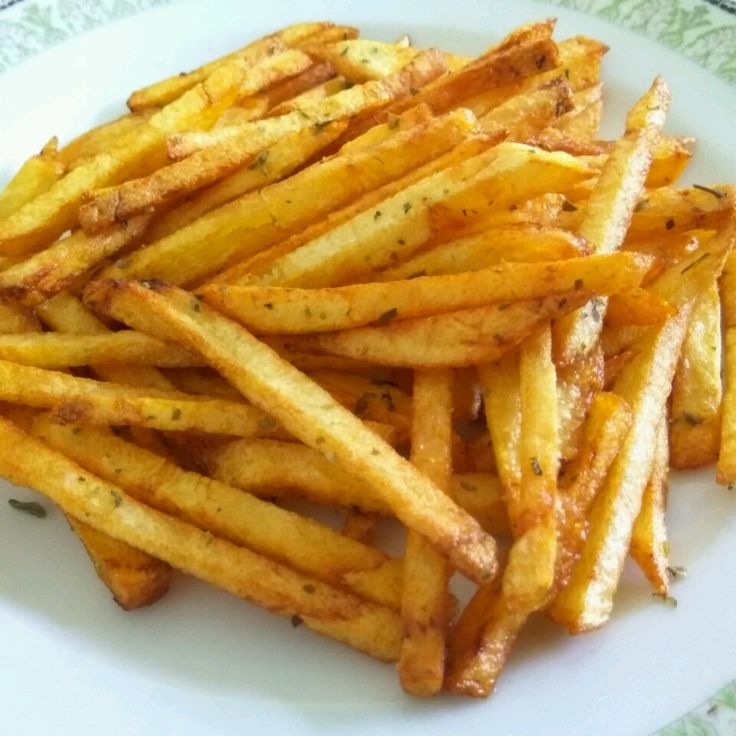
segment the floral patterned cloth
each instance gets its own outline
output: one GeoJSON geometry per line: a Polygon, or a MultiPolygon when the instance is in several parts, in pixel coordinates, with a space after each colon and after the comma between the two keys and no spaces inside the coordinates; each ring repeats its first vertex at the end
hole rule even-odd
{"type": "MultiPolygon", "coordinates": [[[[675,50],[732,84],[736,85],[736,0],[544,0],[550,4],[594,15],[641,34],[675,50]]],[[[109,22],[152,8],[169,4],[177,0],[0,0],[0,73],[39,52],[51,46],[109,22]]],[[[736,679],[697,708],[659,731],[655,736],[736,736],[736,679]]]]}

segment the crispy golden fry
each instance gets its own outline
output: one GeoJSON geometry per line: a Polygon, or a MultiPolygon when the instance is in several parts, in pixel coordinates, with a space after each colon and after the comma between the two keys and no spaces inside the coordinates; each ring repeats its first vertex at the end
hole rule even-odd
{"type": "MultiPolygon", "coordinates": [[[[375,207],[385,200],[428,177],[453,167],[470,157],[479,155],[493,147],[501,140],[501,136],[474,135],[460,143],[446,153],[431,160],[406,174],[400,178],[362,195],[356,200],[341,209],[331,213],[321,220],[313,223],[305,229],[261,252],[236,264],[213,278],[212,282],[248,285],[273,278],[272,270],[277,260],[290,254],[302,246],[318,239],[364,212],[372,211],[375,217],[375,207]]],[[[355,139],[354,144],[362,139],[355,139]]],[[[341,150],[349,148],[345,146],[341,150]]]]}
{"type": "MultiPolygon", "coordinates": [[[[299,128],[273,126],[267,127],[265,123],[252,130],[246,138],[231,140],[225,145],[199,152],[186,159],[161,168],[143,178],[130,180],[111,188],[85,193],[84,202],[78,213],[79,221],[85,231],[94,232],[114,223],[127,221],[131,217],[177,200],[224,177],[240,167],[252,161],[268,147],[290,133],[296,132],[299,128]]],[[[270,57],[251,69],[250,76],[258,78],[258,84],[269,85],[275,78],[294,75],[312,64],[308,57],[298,51],[291,50],[275,57],[270,57]]]]}
{"type": "Polygon", "coordinates": [[[79,230],[42,251],[0,273],[0,295],[4,298],[17,301],[27,306],[36,306],[55,294],[72,286],[77,278],[105,259],[114,255],[141,236],[150,220],[147,216],[140,216],[121,225],[115,225],[109,229],[91,236],[79,230]]]}
{"type": "Polygon", "coordinates": [[[50,189],[65,173],[66,168],[57,150],[57,140],[53,137],[40,153],[29,158],[21,167],[0,193],[0,220],[8,217],[24,205],[50,189]]]}
{"type": "Polygon", "coordinates": [[[125,610],[132,610],[154,603],[167,592],[171,581],[172,571],[169,565],[142,551],[104,533],[73,517],[68,515],[67,519],[76,533],[81,539],[99,577],[112,594],[116,603],[125,610]]]}
{"type": "MultiPolygon", "coordinates": [[[[425,696],[435,695],[441,689],[444,675],[445,642],[451,611],[448,583],[452,571],[446,559],[424,538],[411,530],[408,534],[404,562],[404,580],[401,603],[403,633],[399,664],[399,676],[402,687],[410,694],[425,696]]],[[[413,394],[413,413],[411,443],[411,462],[442,490],[447,489],[452,467],[451,446],[452,424],[452,372],[448,370],[415,371],[413,394]]]]}
{"type": "Polygon", "coordinates": [[[662,136],[653,158],[651,167],[647,175],[646,186],[652,188],[669,186],[677,180],[684,170],[692,157],[692,151],[693,139],[684,137],[670,136],[662,136]]]}
{"type": "Polygon", "coordinates": [[[357,509],[352,509],[347,512],[342,528],[341,533],[348,538],[353,539],[363,544],[370,545],[373,541],[377,528],[379,517],[374,514],[366,513],[357,509]]]}
{"type": "MultiPolygon", "coordinates": [[[[577,231],[598,252],[611,252],[619,249],[622,243],[651,163],[654,149],[658,142],[669,103],[669,89],[659,76],[648,91],[630,110],[627,117],[627,130],[623,138],[618,140],[609,156],[587,204],[584,218],[577,231]]],[[[555,325],[555,357],[558,365],[570,364],[580,355],[589,352],[595,345],[599,336],[606,305],[604,300],[593,309],[591,305],[563,319],[555,325]]]]}
{"type": "Polygon", "coordinates": [[[727,327],[725,336],[724,357],[725,368],[724,375],[724,394],[722,408],[722,419],[719,456],[717,466],[717,480],[720,484],[729,485],[736,482],[736,329],[732,327],[727,327]]]}
{"type": "Polygon", "coordinates": [[[0,470],[12,483],[33,487],[46,495],[65,511],[100,531],[122,540],[173,566],[284,616],[298,616],[309,628],[334,638],[381,659],[392,660],[397,658],[400,644],[400,623],[398,615],[389,609],[369,602],[240,547],[140,503],[117,486],[100,479],[0,418],[0,470]]]}
{"type": "Polygon", "coordinates": [[[147,329],[165,326],[163,330],[172,332],[186,345],[197,350],[245,396],[263,406],[295,436],[321,452],[333,456],[349,470],[372,483],[397,516],[409,527],[427,536],[461,572],[477,580],[489,579],[496,571],[495,543],[468,514],[460,509],[439,489],[354,416],[339,405],[324,391],[243,329],[207,307],[192,310],[191,295],[172,287],[154,285],[150,288],[130,282],[124,283],[106,281],[90,285],[86,293],[89,303],[136,327],[143,308],[152,319],[144,319],[147,329]]]}
{"type": "Polygon", "coordinates": [[[541,85],[536,89],[529,90],[526,94],[515,96],[495,107],[478,119],[484,131],[506,130],[510,141],[527,142],[573,108],[573,99],[572,90],[563,75],[541,85]]]}
{"type": "Polygon", "coordinates": [[[427,103],[437,115],[459,105],[463,101],[493,87],[498,87],[554,67],[558,59],[557,45],[550,39],[555,21],[545,21],[524,27],[523,31],[515,31],[485,53],[450,75],[446,75],[429,84],[409,101],[400,102],[389,107],[391,112],[401,112],[411,104],[427,103]]]}
{"type": "Polygon", "coordinates": [[[496,361],[532,332],[546,319],[559,317],[579,305],[592,292],[574,291],[557,296],[521,302],[502,304],[444,313],[422,318],[393,322],[391,312],[379,322],[379,326],[361,327],[339,332],[291,337],[290,345],[295,348],[328,353],[367,360],[384,366],[433,368],[442,367],[462,367],[496,361]]]}
{"type": "Polygon", "coordinates": [[[443,276],[424,276],[405,281],[392,281],[319,289],[300,289],[277,287],[245,287],[218,285],[204,287],[200,292],[205,301],[257,333],[288,334],[327,332],[392,321],[399,321],[498,303],[512,303],[572,292],[577,288],[605,294],[633,288],[644,278],[650,266],[650,260],[627,252],[547,262],[503,264],[483,270],[443,276]]]}
{"type": "Polygon", "coordinates": [[[602,83],[596,83],[574,92],[574,108],[552,123],[552,127],[561,132],[565,137],[589,140],[596,138],[600,124],[603,109],[602,90],[602,83]]]}
{"type": "MultiPolygon", "coordinates": [[[[280,116],[299,109],[304,105],[310,107],[353,85],[341,76],[333,77],[304,91],[277,104],[267,112],[268,116],[280,116]]],[[[334,70],[330,64],[315,64],[311,69],[329,68],[334,75],[334,70]]]]}
{"type": "Polygon", "coordinates": [[[165,374],[168,380],[174,385],[177,390],[192,394],[198,394],[235,401],[243,401],[242,395],[217,373],[205,368],[180,368],[166,370],[165,374]]]}
{"type": "Polygon", "coordinates": [[[332,584],[348,588],[372,601],[398,610],[401,602],[402,563],[390,559],[379,551],[345,538],[328,527],[214,480],[186,471],[152,453],[117,437],[107,429],[76,426],[60,426],[48,421],[39,421],[34,430],[34,435],[99,477],[115,483],[138,500],[162,511],[176,516],[222,538],[288,564],[293,567],[332,584]]]}
{"type": "Polygon", "coordinates": [[[421,50],[411,47],[402,47],[397,44],[384,43],[366,39],[343,40],[330,44],[305,44],[300,48],[315,58],[328,62],[336,69],[337,73],[354,82],[359,83],[383,78],[396,72],[415,58],[421,50]]]}
{"type": "Polygon", "coordinates": [[[106,362],[173,367],[203,365],[201,360],[179,346],[132,330],[123,330],[118,332],[96,335],[65,335],[53,333],[10,335],[0,335],[0,360],[9,361],[23,365],[51,369],[60,369],[106,362]]]}
{"type": "Polygon", "coordinates": [[[303,102],[300,107],[282,116],[248,124],[234,129],[219,129],[208,132],[195,132],[185,133],[172,137],[168,143],[168,155],[174,159],[181,159],[205,148],[226,143],[230,141],[242,142],[261,126],[274,125],[280,128],[289,124],[294,130],[312,126],[321,127],[328,121],[339,120],[373,113],[379,107],[397,99],[402,99],[411,95],[411,90],[420,87],[444,72],[446,68],[442,54],[434,49],[423,52],[404,67],[388,77],[371,81],[342,90],[322,100],[314,100],[310,105],[303,102]]]}
{"type": "Polygon", "coordinates": [[[521,483],[507,494],[507,508],[515,540],[510,550],[502,584],[502,594],[510,610],[530,613],[545,604],[554,581],[557,546],[557,476],[559,464],[559,426],[557,410],[556,373],[551,356],[551,329],[548,323],[520,345],[519,378],[521,425],[519,444],[521,483]]]}
{"type": "Polygon", "coordinates": [[[245,194],[287,177],[297,168],[337,138],[346,127],[346,123],[333,123],[317,131],[312,128],[305,129],[289,135],[263,151],[248,167],[236,171],[173,208],[155,218],[147,233],[147,240],[154,242],[183,228],[207,213],[245,194]]]}
{"type": "Polygon", "coordinates": [[[486,697],[491,693],[509,655],[518,635],[528,616],[524,611],[511,611],[499,586],[486,585],[480,587],[466,607],[451,634],[448,655],[448,669],[445,679],[445,688],[451,692],[479,698],[486,697]]]}
{"type": "Polygon", "coordinates": [[[613,393],[599,392],[593,398],[582,428],[579,446],[575,459],[565,466],[559,478],[560,509],[558,554],[555,576],[556,589],[564,588],[568,583],[572,569],[579,556],[585,541],[588,527],[588,513],[591,505],[603,485],[610,467],[616,458],[631,427],[632,414],[625,400],[613,393]]]}
{"type": "Polygon", "coordinates": [[[114,120],[104,123],[85,132],[59,150],[59,158],[69,171],[101,153],[113,147],[125,136],[142,125],[157,111],[154,107],[143,112],[126,114],[114,120]]]}
{"type": "Polygon", "coordinates": [[[34,332],[40,329],[40,324],[38,320],[30,309],[17,307],[11,304],[7,304],[0,302],[0,334],[17,334],[21,333],[34,332]]]}
{"type": "Polygon", "coordinates": [[[387,269],[376,276],[376,280],[389,281],[412,278],[421,275],[436,275],[457,273],[485,268],[504,262],[528,262],[551,261],[587,255],[587,246],[583,240],[564,230],[521,224],[487,230],[483,233],[442,243],[418,254],[400,265],[387,269]]]}
{"type": "Polygon", "coordinates": [[[665,415],[661,421],[657,432],[655,453],[651,473],[642,498],[642,506],[634,524],[630,546],[630,554],[654,588],[657,594],[666,597],[669,591],[669,555],[665,517],[668,487],[668,475],[669,469],[667,420],[665,415]]]}
{"type": "Polygon", "coordinates": [[[266,284],[309,287],[332,286],[360,279],[366,280],[373,269],[383,268],[410,256],[437,234],[432,231],[433,210],[439,206],[448,206],[460,216],[466,204],[463,193],[471,199],[482,198],[485,204],[490,196],[502,207],[509,197],[530,197],[544,190],[564,189],[586,177],[588,170],[575,159],[564,154],[547,154],[521,144],[503,143],[488,151],[420,181],[362,213],[295,251],[273,261],[267,274],[259,282],[266,284]]]}
{"type": "Polygon", "coordinates": [[[674,381],[671,398],[669,432],[670,453],[669,464],[675,469],[688,469],[713,463],[718,457],[720,447],[722,386],[722,343],[720,299],[717,285],[713,283],[695,303],[674,381]]]}
{"type": "Polygon", "coordinates": [[[230,262],[244,258],[285,237],[371,189],[402,176],[410,170],[447,150],[468,136],[474,122],[462,113],[452,113],[445,117],[394,136],[376,148],[350,156],[330,158],[307,168],[286,180],[241,197],[131,256],[126,262],[106,271],[104,276],[127,277],[162,277],[175,283],[186,283],[208,276],[230,262]],[[319,199],[312,196],[313,191],[320,191],[319,199]]]}
{"type": "Polygon", "coordinates": [[[276,112],[276,108],[280,105],[297,99],[315,89],[328,85],[326,89],[333,89],[332,94],[344,88],[344,80],[335,78],[335,71],[331,64],[316,62],[300,73],[271,86],[259,94],[240,102],[240,106],[248,106],[258,98],[262,99],[266,110],[265,114],[269,117],[281,114],[276,112]],[[332,83],[331,88],[328,83],[332,83]]]}

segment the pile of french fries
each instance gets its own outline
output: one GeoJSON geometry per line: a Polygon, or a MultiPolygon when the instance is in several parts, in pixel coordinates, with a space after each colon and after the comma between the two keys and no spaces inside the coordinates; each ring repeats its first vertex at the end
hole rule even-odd
{"type": "Polygon", "coordinates": [[[126,610],[152,603],[167,590],[175,567],[384,661],[397,661],[401,686],[415,696],[447,691],[485,697],[492,691],[521,629],[533,614],[544,613],[574,634],[606,624],[626,557],[630,553],[659,596],[668,597],[671,573],[665,519],[668,470],[717,463],[719,483],[736,482],[736,223],[733,185],[675,187],[691,155],[692,140],[663,132],[670,92],[660,77],[629,110],[620,139],[600,141],[602,43],[587,37],[553,40],[553,19],[521,26],[476,58],[414,47],[407,35],[393,43],[361,39],[356,28],[326,22],[295,24],[191,71],[135,91],[127,102],[131,111],[59,148],[54,139],[26,162],[0,195],[0,472],[13,483],[38,489],[64,511],[116,601],[126,610]],[[404,558],[390,557],[372,543],[385,517],[396,517],[408,530],[404,558]],[[293,510],[293,498],[346,509],[342,530],[293,510]],[[456,570],[478,586],[461,612],[448,586],[456,570]],[[725,390],[720,378],[725,328],[725,390]]]}

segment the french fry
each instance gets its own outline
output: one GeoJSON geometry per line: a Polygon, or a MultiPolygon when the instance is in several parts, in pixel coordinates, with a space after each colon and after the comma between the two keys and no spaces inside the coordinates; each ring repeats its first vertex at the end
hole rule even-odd
{"type": "Polygon", "coordinates": [[[346,123],[332,123],[317,131],[313,128],[304,129],[285,137],[266,149],[247,167],[234,172],[178,205],[156,217],[147,233],[147,240],[154,242],[183,228],[207,213],[243,195],[284,178],[337,138],[346,127],[346,123]]]}
{"type": "Polygon", "coordinates": [[[611,296],[607,305],[605,321],[606,325],[620,327],[630,325],[655,325],[662,324],[677,311],[670,305],[645,288],[636,287],[633,289],[621,292],[611,296]]]}
{"type": "Polygon", "coordinates": [[[579,289],[590,290],[600,294],[612,293],[638,286],[650,267],[650,260],[628,252],[547,262],[506,264],[471,272],[439,276],[422,276],[406,281],[392,281],[319,289],[302,289],[275,287],[243,287],[220,285],[205,286],[200,292],[206,302],[243,324],[255,333],[294,334],[343,330],[384,321],[390,312],[392,322],[406,320],[497,303],[511,303],[563,294],[579,289]]]}
{"type": "Polygon", "coordinates": [[[119,486],[138,500],[162,511],[176,516],[222,538],[278,560],[331,584],[348,588],[370,600],[397,610],[401,601],[401,564],[376,550],[344,538],[330,528],[214,480],[186,471],[150,452],[117,437],[107,429],[76,426],[60,426],[43,419],[35,425],[34,435],[96,475],[119,486]]]}
{"type": "Polygon", "coordinates": [[[344,89],[322,100],[315,100],[309,105],[303,104],[297,109],[282,116],[248,124],[234,129],[219,129],[208,132],[192,132],[176,135],[167,142],[170,159],[181,159],[205,148],[233,141],[243,141],[260,127],[270,125],[279,126],[292,125],[297,129],[312,126],[321,127],[328,121],[339,120],[373,113],[377,108],[394,100],[410,96],[412,90],[441,75],[446,69],[443,57],[439,51],[431,49],[423,52],[410,62],[389,77],[344,89]]]}
{"type": "Polygon", "coordinates": [[[369,190],[397,178],[431,158],[446,151],[467,136],[474,123],[462,112],[396,135],[374,149],[346,157],[332,157],[305,169],[288,179],[243,196],[129,257],[126,262],[104,272],[104,276],[163,278],[175,283],[187,283],[210,275],[230,262],[244,258],[279,240],[369,190]],[[314,191],[321,191],[318,200],[310,195],[314,191]]]}
{"type": "MultiPolygon", "coordinates": [[[[301,108],[302,105],[308,106],[312,106],[345,89],[353,85],[341,76],[335,77],[333,77],[304,91],[297,95],[284,100],[267,111],[268,117],[284,115],[301,108]]],[[[328,64],[315,64],[313,69],[325,66],[332,69],[332,66],[328,64]]]]}
{"type": "Polygon", "coordinates": [[[99,530],[189,573],[283,616],[297,616],[310,628],[384,660],[397,659],[400,641],[400,617],[389,609],[369,602],[226,541],[138,502],[120,488],[97,477],[0,418],[0,468],[4,476],[17,485],[32,486],[58,504],[63,510],[99,530]]]}
{"type": "Polygon", "coordinates": [[[345,536],[367,545],[372,543],[377,529],[378,517],[374,514],[369,514],[356,509],[351,509],[346,515],[342,528],[341,533],[345,536]]]}
{"type": "Polygon", "coordinates": [[[72,286],[77,278],[108,257],[112,256],[142,235],[149,221],[148,217],[142,216],[131,220],[124,225],[116,225],[109,229],[91,236],[79,230],[42,251],[0,273],[0,293],[4,298],[20,302],[26,306],[36,306],[55,294],[72,286]]]}
{"type": "Polygon", "coordinates": [[[736,330],[736,301],[734,288],[736,284],[736,256],[731,254],[728,258],[719,282],[719,290],[724,328],[725,332],[723,349],[724,355],[724,369],[723,373],[724,393],[722,404],[722,420],[719,455],[717,465],[717,482],[724,485],[736,482],[736,330]]]}
{"type": "MultiPolygon", "coordinates": [[[[669,91],[662,79],[657,77],[648,92],[630,109],[627,118],[627,132],[615,145],[607,160],[586,207],[585,214],[577,233],[588,241],[597,252],[611,252],[619,249],[623,241],[653,157],[653,151],[659,139],[669,101],[669,91]]],[[[555,325],[555,358],[558,365],[570,364],[581,354],[585,354],[593,348],[600,334],[602,319],[596,319],[596,313],[605,314],[606,302],[602,301],[593,309],[591,305],[563,319],[555,325]]]]}
{"type": "Polygon", "coordinates": [[[131,610],[150,605],[167,593],[173,572],[168,564],[118,539],[112,537],[67,514],[67,519],[76,533],[81,539],[99,577],[111,592],[116,603],[125,610],[131,610]]]}
{"type": "Polygon", "coordinates": [[[668,435],[666,415],[661,421],[657,432],[655,454],[650,476],[642,498],[642,505],[633,527],[630,548],[630,554],[651,584],[658,595],[666,597],[669,591],[669,555],[665,517],[668,488],[668,435]]]}
{"type": "Polygon", "coordinates": [[[582,302],[590,292],[574,291],[557,296],[522,302],[517,302],[444,313],[432,316],[393,322],[393,313],[389,312],[376,326],[360,327],[339,332],[291,337],[290,347],[363,359],[385,366],[434,368],[443,367],[462,367],[496,361],[509,351],[546,319],[564,314],[582,302]]]}
{"type": "MultiPolygon", "coordinates": [[[[185,159],[160,168],[143,178],[130,180],[113,187],[86,193],[78,215],[80,224],[86,232],[96,232],[105,227],[160,206],[168,204],[181,198],[218,180],[251,161],[266,148],[290,133],[296,132],[299,128],[258,126],[244,139],[235,139],[224,146],[205,150],[185,159]]],[[[267,85],[284,76],[293,76],[311,65],[310,59],[299,51],[291,50],[283,54],[267,58],[250,70],[249,74],[251,78],[241,83],[241,93],[249,81],[248,87],[257,91],[260,85],[267,85]]]]}
{"type": "MultiPolygon", "coordinates": [[[[450,597],[448,585],[452,571],[445,558],[426,540],[415,532],[409,530],[404,559],[404,580],[401,603],[403,633],[399,664],[399,679],[404,690],[413,695],[430,696],[436,694],[442,687],[444,673],[445,642],[451,611],[450,597]]],[[[413,390],[413,413],[411,443],[411,462],[441,489],[446,490],[451,472],[452,394],[452,372],[447,369],[428,372],[416,371],[413,390]]]]}
{"type": "Polygon", "coordinates": [[[148,288],[131,282],[119,283],[108,281],[90,285],[86,293],[87,300],[135,327],[142,306],[155,317],[153,323],[146,319],[148,329],[162,323],[187,345],[202,353],[233,385],[258,406],[269,406],[269,412],[295,436],[321,452],[333,455],[348,469],[372,483],[397,516],[409,527],[427,536],[435,546],[446,554],[458,570],[472,578],[482,580],[494,576],[496,567],[495,543],[468,514],[460,509],[440,490],[355,417],[340,406],[330,396],[243,329],[205,306],[198,311],[191,310],[191,296],[176,288],[159,286],[148,288]]]}
{"type": "Polygon", "coordinates": [[[174,344],[163,341],[135,331],[125,330],[112,333],[96,335],[66,335],[54,333],[7,335],[0,335],[0,360],[9,361],[23,365],[51,369],[59,369],[110,362],[171,367],[202,365],[201,360],[174,344]]]}
{"type": "Polygon", "coordinates": [[[366,39],[351,39],[329,44],[306,44],[301,48],[311,56],[328,62],[336,69],[337,73],[354,82],[359,83],[383,78],[397,71],[411,61],[421,51],[412,47],[401,47],[395,44],[384,43],[366,39]]]}
{"type": "Polygon", "coordinates": [[[412,278],[418,275],[434,275],[458,273],[489,267],[502,262],[531,262],[559,260],[587,254],[587,246],[582,240],[564,230],[520,224],[487,230],[483,233],[441,243],[414,256],[404,263],[387,269],[376,276],[376,280],[389,281],[412,278]]]}
{"type": "Polygon", "coordinates": [[[720,446],[722,386],[722,344],[720,299],[717,285],[713,283],[695,303],[674,381],[671,399],[669,431],[669,463],[673,468],[680,469],[699,467],[712,463],[717,459],[720,446]]]}
{"type": "Polygon", "coordinates": [[[57,141],[55,137],[44,146],[40,153],[29,158],[8,183],[0,192],[0,220],[8,217],[24,205],[50,189],[65,173],[65,165],[60,159],[57,149],[57,141]]]}

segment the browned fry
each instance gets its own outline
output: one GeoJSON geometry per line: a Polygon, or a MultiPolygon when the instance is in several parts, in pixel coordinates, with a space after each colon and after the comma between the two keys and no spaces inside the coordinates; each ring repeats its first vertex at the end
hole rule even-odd
{"type": "Polygon", "coordinates": [[[429,538],[461,572],[476,580],[488,580],[496,571],[495,543],[468,514],[457,507],[448,497],[357,418],[334,401],[332,397],[242,328],[207,307],[192,309],[191,295],[173,287],[151,284],[151,288],[131,282],[105,282],[91,283],[86,292],[86,299],[97,308],[133,326],[140,326],[172,332],[190,348],[197,350],[244,395],[259,406],[268,406],[268,412],[296,437],[323,453],[334,457],[347,469],[372,483],[397,516],[409,527],[429,538]]]}
{"type": "MultiPolygon", "coordinates": [[[[399,661],[399,676],[402,687],[411,694],[425,696],[435,695],[441,689],[444,675],[445,641],[451,610],[448,582],[452,571],[446,559],[426,539],[415,532],[409,530],[404,560],[404,579],[401,610],[403,627],[402,645],[399,661]]],[[[447,489],[452,468],[451,447],[452,421],[452,372],[448,370],[415,371],[413,394],[413,411],[411,445],[411,462],[442,490],[447,489]]]]}
{"type": "Polygon", "coordinates": [[[375,514],[367,513],[357,509],[350,509],[347,514],[342,527],[342,535],[366,545],[370,545],[375,535],[379,517],[375,514]]]}
{"type": "Polygon", "coordinates": [[[142,235],[150,219],[146,216],[141,216],[121,224],[116,224],[109,229],[90,236],[79,230],[42,251],[0,273],[0,296],[19,302],[27,306],[36,306],[55,294],[68,288],[75,283],[77,278],[108,257],[112,256],[142,235]]]}
{"type": "Polygon", "coordinates": [[[606,312],[605,325],[619,327],[629,325],[659,325],[663,323],[677,311],[669,304],[647,289],[639,287],[618,293],[610,297],[606,312]]]}
{"type": "Polygon", "coordinates": [[[665,518],[668,488],[669,463],[667,417],[663,416],[657,432],[655,453],[651,473],[642,498],[642,506],[634,524],[630,546],[630,553],[658,595],[666,597],[669,591],[669,548],[665,518]]]}
{"type": "Polygon", "coordinates": [[[118,539],[112,537],[67,514],[67,519],[82,542],[99,577],[112,594],[116,603],[125,610],[132,610],[154,603],[168,591],[172,576],[171,566],[118,539]]]}
{"type": "Polygon", "coordinates": [[[674,381],[671,399],[669,429],[669,463],[673,468],[684,469],[699,467],[713,463],[717,459],[720,447],[722,386],[722,337],[720,299],[717,285],[713,283],[695,303],[674,381]]]}
{"type": "Polygon", "coordinates": [[[722,420],[719,457],[717,467],[717,481],[724,485],[736,482],[736,329],[736,257],[732,253],[727,260],[719,284],[719,288],[725,332],[724,347],[724,393],[722,405],[722,420]]]}
{"type": "MultiPolygon", "coordinates": [[[[352,83],[347,82],[343,77],[333,77],[302,92],[288,99],[284,100],[267,111],[268,117],[279,116],[301,109],[301,105],[311,107],[333,95],[352,86],[352,83]]],[[[326,66],[332,69],[331,65],[315,64],[311,69],[317,69],[326,66]]]]}
{"type": "Polygon", "coordinates": [[[301,574],[282,564],[261,556],[140,503],[120,488],[99,478],[0,418],[0,472],[14,484],[33,487],[57,503],[63,510],[102,532],[120,539],[176,567],[283,616],[297,616],[310,628],[384,660],[397,659],[400,639],[399,616],[389,609],[333,587],[318,579],[301,574]]]}

